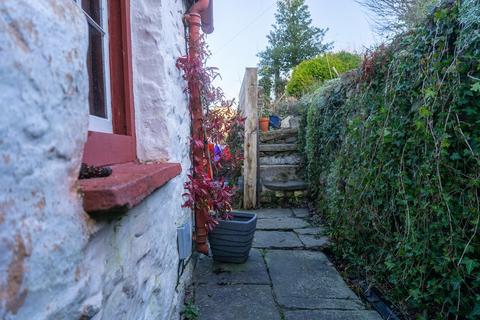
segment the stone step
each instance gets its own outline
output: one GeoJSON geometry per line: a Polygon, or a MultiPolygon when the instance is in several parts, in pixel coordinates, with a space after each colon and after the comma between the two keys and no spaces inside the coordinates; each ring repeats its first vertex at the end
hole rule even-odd
{"type": "Polygon", "coordinates": [[[308,186],[305,181],[297,180],[292,180],[290,181],[282,181],[264,182],[263,185],[268,189],[274,191],[300,191],[307,190],[308,186]]]}
{"type": "Polygon", "coordinates": [[[304,206],[308,195],[308,191],[274,191],[261,187],[263,188],[259,195],[259,203],[261,207],[269,208],[280,207],[289,208],[301,206],[304,206]]]}
{"type": "Polygon", "coordinates": [[[283,144],[296,143],[298,139],[298,129],[281,129],[279,130],[273,130],[265,133],[261,133],[260,136],[260,142],[264,144],[283,144]]]}
{"type": "Polygon", "coordinates": [[[293,153],[295,154],[284,154],[265,156],[260,156],[259,161],[260,165],[298,165],[300,164],[302,159],[301,160],[301,155],[293,153]]]}
{"type": "Polygon", "coordinates": [[[260,177],[263,182],[282,181],[299,180],[303,179],[299,177],[302,175],[301,172],[303,168],[299,165],[260,165],[260,177]]]}
{"type": "Polygon", "coordinates": [[[259,148],[259,152],[269,152],[267,153],[274,152],[297,152],[298,150],[298,145],[294,143],[289,143],[291,144],[260,144],[259,148]]]}

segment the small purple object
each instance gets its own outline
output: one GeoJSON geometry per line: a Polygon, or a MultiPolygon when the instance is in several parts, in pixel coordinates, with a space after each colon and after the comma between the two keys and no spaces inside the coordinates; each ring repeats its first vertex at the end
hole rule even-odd
{"type": "Polygon", "coordinates": [[[222,150],[220,146],[219,145],[215,145],[214,150],[214,161],[216,162],[220,161],[222,153],[222,150]]]}

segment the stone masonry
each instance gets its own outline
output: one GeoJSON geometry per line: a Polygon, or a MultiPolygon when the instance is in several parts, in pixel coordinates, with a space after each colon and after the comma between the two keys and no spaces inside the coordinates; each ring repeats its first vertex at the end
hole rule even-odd
{"type": "Polygon", "coordinates": [[[191,211],[181,208],[183,185],[190,166],[188,141],[190,126],[187,97],[184,91],[186,85],[175,65],[176,58],[185,54],[184,28],[182,18],[186,8],[182,0],[131,0],[133,70],[136,132],[139,161],[165,161],[181,163],[183,170],[181,175],[153,193],[140,204],[127,212],[104,219],[94,220],[84,212],[77,181],[84,145],[87,138],[89,115],[86,59],[88,44],[88,28],[84,13],[72,0],[0,0],[0,98],[2,102],[0,124],[0,318],[7,320],[80,319],[109,320],[178,319],[183,297],[183,286],[191,277],[191,263],[179,260],[177,245],[177,227],[191,219],[191,211]]]}
{"type": "Polygon", "coordinates": [[[285,128],[287,129],[273,130],[265,133],[261,133],[260,137],[259,154],[259,171],[261,186],[259,202],[261,207],[285,207],[302,205],[307,194],[307,186],[303,180],[304,172],[302,165],[302,159],[298,149],[298,129],[294,128],[285,128]]]}

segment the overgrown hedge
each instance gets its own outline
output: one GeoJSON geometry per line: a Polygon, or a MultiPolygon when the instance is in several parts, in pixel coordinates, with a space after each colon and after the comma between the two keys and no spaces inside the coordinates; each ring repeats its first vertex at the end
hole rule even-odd
{"type": "Polygon", "coordinates": [[[306,129],[300,134],[308,169],[308,181],[317,207],[329,224],[335,243],[335,252],[363,270],[370,281],[385,289],[393,300],[403,302],[421,319],[480,319],[480,83],[480,0],[463,0],[438,8],[423,25],[397,39],[387,47],[381,47],[366,58],[360,71],[327,83],[315,92],[300,101],[308,108],[303,119],[306,129]]]}
{"type": "Polygon", "coordinates": [[[318,57],[308,60],[302,62],[293,69],[292,75],[286,86],[286,93],[291,96],[299,97],[306,93],[310,92],[314,86],[322,83],[327,80],[330,80],[338,77],[337,73],[341,74],[354,69],[358,68],[361,62],[361,57],[355,54],[343,51],[336,53],[328,53],[318,57]]]}

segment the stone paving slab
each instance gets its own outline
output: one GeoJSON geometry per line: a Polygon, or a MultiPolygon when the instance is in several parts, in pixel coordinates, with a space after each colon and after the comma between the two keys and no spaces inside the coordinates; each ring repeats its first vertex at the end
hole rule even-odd
{"type": "Polygon", "coordinates": [[[269,285],[241,285],[221,286],[211,285],[201,285],[197,288],[195,298],[195,304],[198,306],[200,313],[199,319],[204,320],[281,320],[280,312],[277,308],[272,295],[271,288],[269,285]]]}
{"type": "Polygon", "coordinates": [[[325,299],[347,299],[360,301],[353,292],[346,284],[324,254],[320,252],[289,250],[271,250],[266,253],[266,260],[272,281],[275,294],[280,305],[290,308],[317,309],[322,308],[322,301],[325,299]]]}
{"type": "Polygon", "coordinates": [[[269,285],[270,281],[263,258],[259,250],[252,249],[249,258],[245,264],[231,264],[215,262],[209,257],[201,256],[198,261],[195,272],[194,281],[198,284],[202,283],[219,284],[265,284],[269,285]]]}
{"type": "Polygon", "coordinates": [[[257,230],[288,230],[304,228],[309,227],[308,223],[302,219],[294,218],[274,218],[270,219],[261,219],[257,221],[257,230]]]}
{"type": "Polygon", "coordinates": [[[295,216],[299,218],[308,218],[310,215],[309,210],[305,208],[296,208],[292,209],[295,216]]]}
{"type": "Polygon", "coordinates": [[[382,319],[377,312],[373,311],[366,310],[362,311],[345,311],[339,310],[307,311],[287,311],[285,314],[285,320],[382,320],[382,319]]]}
{"type": "Polygon", "coordinates": [[[300,235],[322,235],[325,233],[325,229],[322,227],[312,227],[310,228],[298,229],[294,229],[295,232],[300,235]]]}
{"type": "Polygon", "coordinates": [[[319,236],[309,235],[304,235],[300,234],[299,237],[301,241],[307,249],[319,249],[327,247],[330,243],[330,241],[328,237],[324,236],[318,237],[319,236]]]}
{"type": "MultiPolygon", "coordinates": [[[[199,258],[194,274],[195,290],[195,304],[199,307],[201,320],[330,320],[382,320],[375,311],[367,310],[364,304],[346,284],[325,255],[321,252],[312,250],[321,249],[329,242],[323,227],[311,227],[304,219],[293,216],[294,209],[263,209],[252,211],[258,214],[257,228],[253,246],[261,249],[252,249],[249,260],[244,264],[229,264],[213,262],[211,258],[205,257],[199,258]]],[[[295,211],[300,216],[305,215],[305,209],[295,211]]]]}
{"type": "Polygon", "coordinates": [[[302,248],[303,244],[302,243],[294,232],[274,231],[256,231],[254,240],[253,247],[258,248],[263,248],[267,249],[278,248],[276,249],[285,248],[302,248]]]}
{"type": "Polygon", "coordinates": [[[279,209],[261,209],[249,211],[245,212],[253,213],[257,214],[257,218],[259,219],[280,218],[289,218],[289,217],[293,218],[293,211],[290,209],[277,208],[279,209]]]}

